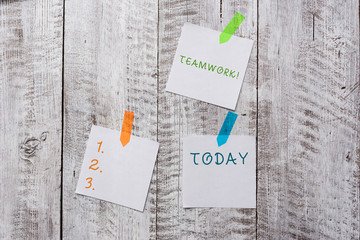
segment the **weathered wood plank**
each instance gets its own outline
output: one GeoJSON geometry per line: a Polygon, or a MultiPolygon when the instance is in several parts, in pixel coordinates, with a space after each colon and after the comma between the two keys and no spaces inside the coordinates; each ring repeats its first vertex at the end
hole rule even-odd
{"type": "Polygon", "coordinates": [[[58,0],[48,1],[0,1],[0,130],[1,134],[0,143],[0,239],[59,239],[60,233],[61,132],[62,52],[62,1],[58,0]]]}
{"type": "Polygon", "coordinates": [[[155,237],[156,221],[155,197],[156,185],[154,181],[151,185],[144,213],[143,213],[103,201],[75,194],[75,190],[90,128],[92,124],[120,130],[123,116],[125,110],[135,111],[135,116],[133,130],[134,135],[156,140],[157,136],[157,29],[158,6],[156,2],[143,0],[135,3],[131,1],[93,1],[85,0],[81,1],[67,0],[65,8],[65,100],[64,170],[63,201],[63,239],[150,239],[155,237]]]}
{"type": "MultiPolygon", "coordinates": [[[[256,1],[244,1],[241,5],[235,1],[223,1],[222,5],[219,1],[160,1],[159,24],[159,125],[158,129],[160,148],[157,170],[157,239],[255,239],[255,209],[221,209],[217,208],[193,209],[182,209],[182,137],[192,134],[217,134],[225,117],[227,110],[219,107],[184,97],[164,92],[183,23],[188,21],[199,25],[217,30],[223,29],[237,10],[246,16],[246,20],[242,25],[236,35],[250,38],[256,40],[257,16],[257,10],[256,1]]],[[[256,134],[256,46],[255,46],[248,69],[236,112],[240,114],[234,129],[234,134],[256,134]]]]}
{"type": "Polygon", "coordinates": [[[259,239],[360,239],[359,202],[360,131],[359,50],[359,1],[290,1],[283,0],[275,1],[265,0],[259,2],[259,59],[258,178],[258,216],[257,235],[259,239]]]}

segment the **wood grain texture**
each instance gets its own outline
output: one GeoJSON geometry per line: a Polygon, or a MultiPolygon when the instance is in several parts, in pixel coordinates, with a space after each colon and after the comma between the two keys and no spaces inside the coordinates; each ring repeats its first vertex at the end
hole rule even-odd
{"type": "Polygon", "coordinates": [[[62,64],[62,1],[54,0],[44,1],[1,1],[0,6],[0,130],[1,134],[0,143],[0,239],[60,239],[60,199],[61,157],[61,102],[62,82],[61,78],[62,64]]]}
{"type": "Polygon", "coordinates": [[[294,1],[290,2],[284,0],[274,1],[259,1],[259,72],[258,165],[258,214],[257,235],[258,239],[359,239],[359,186],[360,143],[359,58],[359,1],[294,1]]]}
{"type": "Polygon", "coordinates": [[[120,1],[84,1],[67,0],[65,7],[65,62],[64,67],[65,111],[63,209],[63,233],[64,239],[150,239],[155,237],[156,222],[155,195],[156,184],[152,181],[144,213],[133,210],[114,204],[84,196],[75,194],[76,183],[83,180],[78,178],[90,129],[93,124],[109,128],[120,130],[125,110],[134,111],[135,115],[132,134],[138,136],[156,140],[157,136],[157,26],[158,4],[151,1],[120,1]]]}
{"type": "Polygon", "coordinates": [[[280,0],[212,0],[106,1],[84,0],[61,0],[0,1],[0,239],[76,239],[344,239],[360,239],[360,60],[359,1],[311,0],[292,1],[280,0]],[[213,105],[164,92],[183,23],[188,22],[221,31],[237,11],[246,17],[235,35],[255,40],[254,46],[236,110],[239,115],[232,134],[257,135],[258,156],[257,163],[257,209],[182,208],[182,138],[191,134],[217,134],[228,110],[213,105]],[[90,129],[93,124],[120,130],[125,109],[136,112],[132,134],[160,142],[160,149],[144,213],[99,200],[74,194],[90,129]],[[62,54],[63,24],[65,28],[64,56],[62,54]]]}
{"type": "MultiPolygon", "coordinates": [[[[239,11],[246,16],[246,20],[241,26],[236,35],[250,38],[256,40],[257,26],[257,9],[256,2],[244,1],[240,4],[233,1],[223,1],[222,5],[219,1],[168,1],[160,1],[159,24],[159,123],[158,131],[160,146],[157,169],[157,239],[255,239],[255,209],[223,209],[217,208],[183,209],[182,204],[182,137],[192,134],[212,134],[217,135],[225,118],[227,110],[216,106],[170,93],[164,91],[180,35],[183,22],[190,22],[219,31],[223,29],[237,11],[239,11]]],[[[233,134],[256,134],[256,45],[255,47],[250,62],[239,102],[236,111],[240,116],[233,130],[233,134]]]]}

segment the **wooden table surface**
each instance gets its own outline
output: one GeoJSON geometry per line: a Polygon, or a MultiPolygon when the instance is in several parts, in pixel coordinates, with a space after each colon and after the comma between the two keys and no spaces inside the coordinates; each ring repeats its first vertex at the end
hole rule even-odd
{"type": "Polygon", "coordinates": [[[276,0],[182,0],[102,0],[2,0],[0,7],[0,239],[257,239],[360,239],[360,163],[359,0],[276,0]],[[237,11],[246,17],[235,35],[253,39],[255,42],[235,113],[240,114],[232,132],[257,136],[257,209],[182,208],[182,137],[192,134],[217,134],[225,117],[226,109],[169,93],[164,91],[183,23],[188,22],[221,31],[237,11]],[[93,124],[120,130],[124,110],[135,111],[133,134],[158,141],[160,148],[145,208],[143,213],[103,201],[74,194],[90,129],[93,124]]]}

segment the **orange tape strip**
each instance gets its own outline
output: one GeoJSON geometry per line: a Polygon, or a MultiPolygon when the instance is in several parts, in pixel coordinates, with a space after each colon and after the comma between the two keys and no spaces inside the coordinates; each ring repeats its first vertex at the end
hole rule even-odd
{"type": "Polygon", "coordinates": [[[120,140],[123,146],[127,145],[129,143],[132,129],[133,122],[134,116],[134,112],[129,111],[125,111],[121,133],[120,140]]]}

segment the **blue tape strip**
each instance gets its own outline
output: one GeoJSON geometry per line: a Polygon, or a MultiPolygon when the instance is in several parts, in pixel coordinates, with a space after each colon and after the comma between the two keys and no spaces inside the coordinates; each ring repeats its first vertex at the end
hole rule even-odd
{"type": "Polygon", "coordinates": [[[220,146],[226,143],[233,127],[236,120],[238,116],[237,114],[229,111],[230,112],[228,112],[223,124],[217,137],[217,141],[219,147],[220,146]]]}

